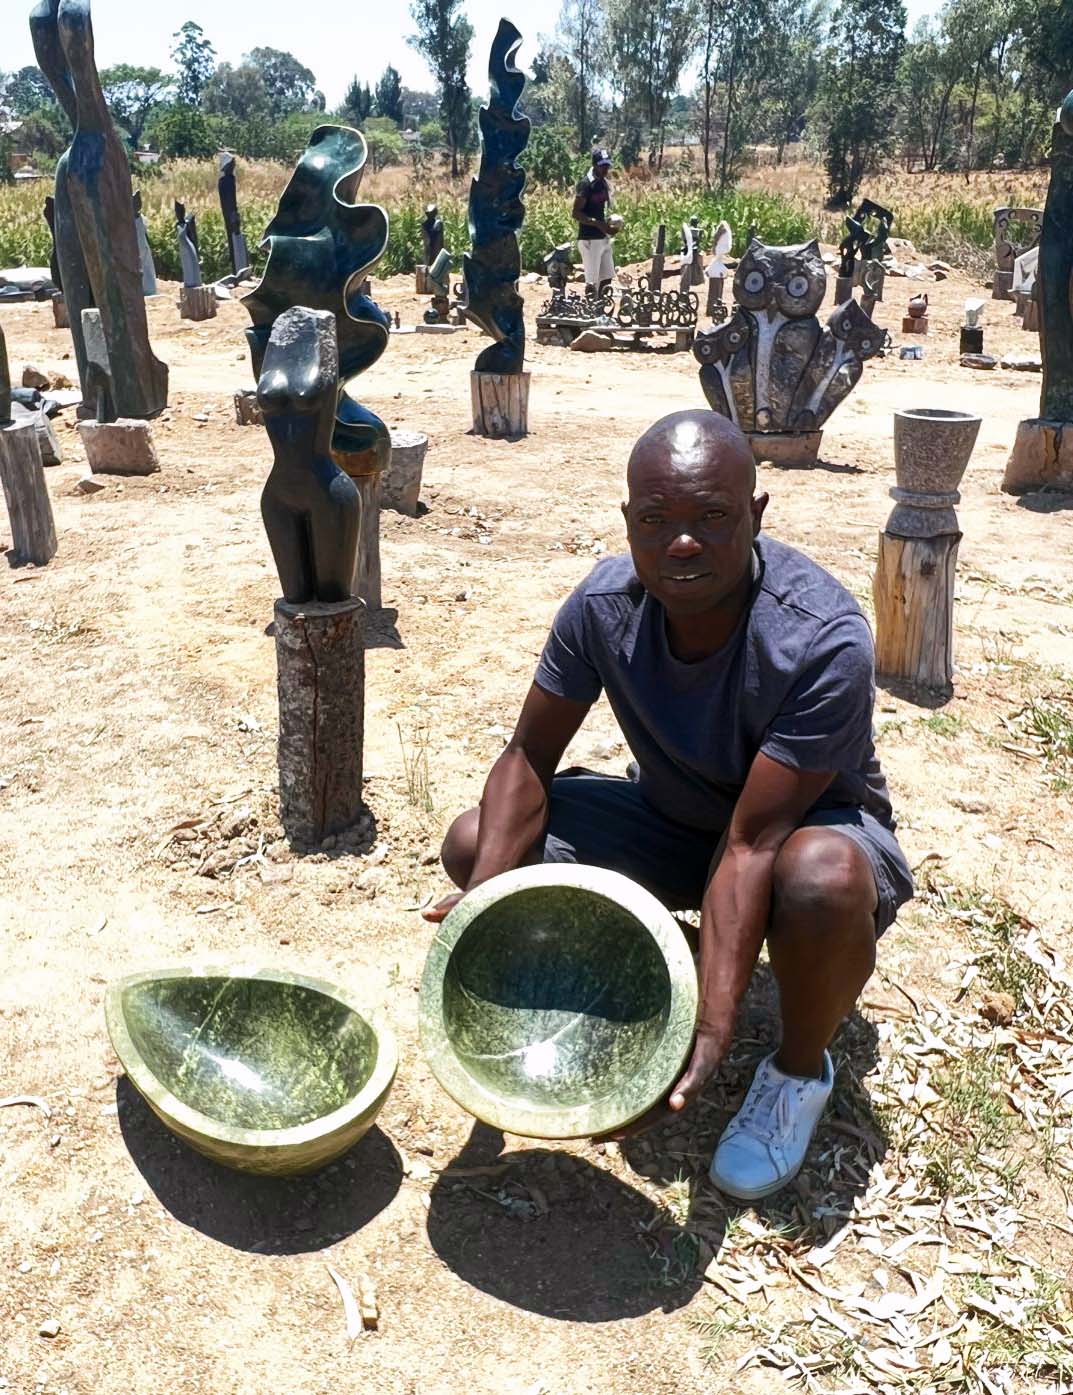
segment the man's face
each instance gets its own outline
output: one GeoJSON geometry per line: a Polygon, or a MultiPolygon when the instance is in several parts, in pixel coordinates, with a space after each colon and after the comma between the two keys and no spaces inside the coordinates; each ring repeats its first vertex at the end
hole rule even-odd
{"type": "Polygon", "coordinates": [[[602,179],[606,179],[610,173],[612,166],[608,163],[602,163],[594,166],[594,171],[598,178],[602,179]]]}
{"type": "Polygon", "coordinates": [[[751,483],[739,467],[723,470],[699,451],[669,452],[647,461],[635,473],[624,509],[631,552],[639,581],[673,615],[696,615],[718,606],[735,593],[752,567],[752,544],[759,531],[767,496],[752,497],[751,483]]]}

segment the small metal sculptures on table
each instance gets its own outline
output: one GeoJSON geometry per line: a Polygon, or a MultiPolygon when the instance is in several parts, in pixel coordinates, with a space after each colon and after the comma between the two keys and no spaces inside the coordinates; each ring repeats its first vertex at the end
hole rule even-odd
{"type": "Polygon", "coordinates": [[[142,212],[142,198],[140,189],[133,195],[133,206],[135,227],[138,243],[143,295],[149,297],[157,295],[157,280],[146,226],[142,212]]]}
{"type": "Polygon", "coordinates": [[[181,318],[196,321],[202,321],[217,316],[217,299],[213,287],[204,285],[202,276],[195,214],[187,214],[184,204],[176,200],[174,206],[182,276],[179,305],[181,318]]]}
{"type": "Polygon", "coordinates": [[[527,176],[518,161],[528,142],[531,124],[516,105],[526,84],[524,75],[513,62],[523,37],[510,21],[501,19],[489,56],[490,100],[478,114],[482,141],[480,167],[469,194],[469,226],[472,250],[463,256],[464,304],[465,314],[497,341],[479,353],[471,380],[474,431],[488,436],[521,436],[527,431],[528,376],[524,374],[525,331],[522,299],[516,287],[521,268],[518,234],[524,219],[523,192],[527,176]],[[501,381],[505,377],[526,379],[513,384],[501,381]]]}
{"type": "Polygon", "coordinates": [[[219,157],[218,192],[224,224],[228,240],[228,246],[233,275],[237,282],[250,274],[250,259],[245,237],[242,231],[241,218],[237,203],[236,160],[234,155],[225,151],[219,157]]]}
{"type": "Polygon", "coordinates": [[[1031,208],[1000,206],[993,211],[995,268],[991,298],[998,300],[1013,300],[1014,266],[1017,258],[1037,245],[1041,234],[1043,210],[1031,208]],[[1020,243],[1014,240],[1011,226],[1014,222],[1021,224],[1024,230],[1020,243]]]}
{"type": "Polygon", "coordinates": [[[38,63],[74,128],[72,143],[57,162],[55,194],[56,245],[80,380],[85,390],[86,351],[82,335],[82,310],[98,305],[109,350],[117,409],[124,418],[150,418],[162,411],[167,401],[167,367],[151,354],[136,233],[131,213],[133,195],[128,163],[106,105],[94,59],[93,34],[88,0],[40,0],[30,14],[30,27],[38,63]]]}
{"type": "Polygon", "coordinates": [[[1042,381],[1039,417],[1020,422],[1002,486],[1005,491],[1017,494],[1048,487],[1073,491],[1073,234],[1073,92],[1068,93],[1059,111],[1052,135],[1049,185],[1039,239],[1036,285],[1042,365],[1042,381]]]}
{"type": "Polygon", "coordinates": [[[754,238],[740,261],[734,279],[735,312],[725,324],[696,335],[692,351],[701,364],[701,383],[712,409],[734,421],[749,438],[756,458],[782,464],[813,464],[817,457],[824,423],[861,377],[863,361],[881,351],[883,335],[853,299],[836,307],[823,330],[816,316],[826,290],[826,273],[817,241],[786,247],[767,246],[754,238]]]}
{"type": "Polygon", "coordinates": [[[926,335],[928,331],[928,295],[924,293],[917,293],[908,301],[907,313],[902,322],[902,332],[926,335]]]}
{"type": "Polygon", "coordinates": [[[356,483],[363,505],[354,590],[372,608],[380,608],[378,480],[390,457],[390,435],[383,421],[348,394],[347,385],[380,357],[388,343],[390,320],[383,310],[359,290],[367,273],[381,257],[388,242],[388,217],[380,206],[356,202],[367,157],[366,141],[359,131],[344,127],[327,125],[316,128],[280,200],[279,208],[265,232],[269,254],[262,281],[243,301],[254,324],[247,332],[255,376],[259,378],[272,327],[280,314],[296,305],[329,311],[335,316],[339,362],[339,378],[332,445],[333,458],[356,483]]]}

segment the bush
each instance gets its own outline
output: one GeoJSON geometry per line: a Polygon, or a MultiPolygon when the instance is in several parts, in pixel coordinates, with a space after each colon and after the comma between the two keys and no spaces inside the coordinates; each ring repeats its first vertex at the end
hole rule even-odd
{"type": "Polygon", "coordinates": [[[569,129],[559,126],[536,126],[532,131],[524,158],[530,181],[556,188],[566,188],[574,180],[574,157],[572,153],[569,129]]]}

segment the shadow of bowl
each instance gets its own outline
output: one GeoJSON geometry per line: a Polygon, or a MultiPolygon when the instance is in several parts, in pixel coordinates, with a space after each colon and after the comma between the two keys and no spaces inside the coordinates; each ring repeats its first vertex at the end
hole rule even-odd
{"type": "Polygon", "coordinates": [[[580,865],[554,864],[519,869],[483,883],[457,904],[439,929],[429,951],[421,987],[420,1024],[423,1051],[434,1075],[456,1102],[487,1125],[523,1136],[552,1139],[582,1138],[610,1132],[638,1118],[674,1085],[692,1044],[697,1002],[696,972],[686,940],[673,916],[649,893],[618,873],[580,865]]]}
{"type": "Polygon", "coordinates": [[[393,1033],[333,984],[295,974],[240,966],[194,966],[138,973],[112,984],[106,995],[106,1018],[111,1042],[132,1084],[165,1125],[196,1150],[231,1168],[269,1175],[291,1175],[320,1169],[343,1154],[370,1128],[387,1097],[398,1066],[393,1033]]]}

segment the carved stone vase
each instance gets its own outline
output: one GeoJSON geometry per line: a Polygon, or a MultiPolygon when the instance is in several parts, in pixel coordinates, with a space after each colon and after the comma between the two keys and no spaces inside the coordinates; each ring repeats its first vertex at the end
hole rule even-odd
{"type": "Polygon", "coordinates": [[[981,423],[981,417],[968,413],[944,409],[921,408],[896,411],[894,415],[894,445],[897,485],[889,491],[896,503],[884,529],[887,533],[906,538],[923,538],[960,533],[955,507],[960,500],[959,486],[975,444],[981,423]]]}

